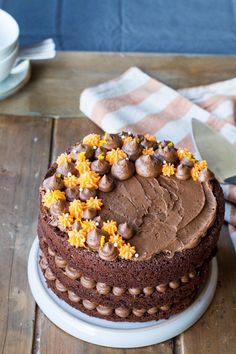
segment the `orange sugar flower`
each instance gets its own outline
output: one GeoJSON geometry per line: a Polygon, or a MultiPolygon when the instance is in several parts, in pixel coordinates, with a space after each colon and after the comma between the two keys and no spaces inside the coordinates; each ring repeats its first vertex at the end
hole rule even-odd
{"type": "Polygon", "coordinates": [[[77,176],[70,174],[72,173],[68,173],[68,174],[65,178],[64,176],[64,181],[65,187],[69,188],[79,185],[78,177],[75,177],[77,176]]]}
{"type": "Polygon", "coordinates": [[[126,260],[130,259],[135,255],[136,251],[134,246],[132,246],[128,243],[123,245],[119,248],[119,256],[124,259],[126,260]]]}
{"type": "Polygon", "coordinates": [[[77,160],[75,166],[77,170],[78,170],[80,174],[82,174],[86,172],[89,172],[90,170],[90,168],[91,162],[88,160],[81,161],[77,160]]]}
{"type": "Polygon", "coordinates": [[[47,207],[48,208],[50,208],[53,203],[58,200],[66,200],[65,193],[59,190],[55,190],[53,191],[47,191],[44,195],[42,199],[43,205],[47,207]]]}
{"type": "Polygon", "coordinates": [[[112,165],[117,162],[117,161],[121,159],[125,159],[127,156],[125,152],[119,148],[115,149],[110,150],[112,151],[107,152],[106,156],[106,160],[111,164],[109,165],[112,165]]]}
{"type": "Polygon", "coordinates": [[[86,136],[85,136],[83,140],[83,143],[91,146],[96,146],[97,148],[100,144],[100,140],[101,138],[99,134],[90,134],[86,136]]]}
{"type": "Polygon", "coordinates": [[[162,168],[162,172],[164,176],[166,176],[170,177],[170,176],[175,174],[176,168],[175,169],[174,164],[166,163],[168,164],[164,164],[162,168]]]}
{"type": "Polygon", "coordinates": [[[77,219],[81,219],[82,218],[84,205],[80,200],[79,200],[76,199],[71,202],[70,203],[69,207],[69,211],[71,215],[72,216],[77,219]]]}
{"type": "Polygon", "coordinates": [[[102,230],[106,232],[110,235],[112,235],[117,232],[117,225],[116,221],[112,220],[107,220],[107,222],[103,222],[102,230]]]}
{"type": "Polygon", "coordinates": [[[130,136],[126,136],[122,139],[123,141],[123,145],[124,145],[129,142],[133,140],[134,139],[130,136]]]}
{"type": "Polygon", "coordinates": [[[179,148],[177,151],[177,153],[179,160],[184,159],[182,158],[186,157],[190,159],[193,159],[194,158],[192,153],[187,149],[183,148],[179,148]]]}
{"type": "Polygon", "coordinates": [[[144,134],[145,139],[149,141],[154,142],[157,140],[155,136],[153,135],[148,134],[144,134]]]}
{"type": "Polygon", "coordinates": [[[86,188],[97,189],[98,187],[98,183],[100,179],[100,177],[96,172],[92,171],[88,171],[81,174],[79,178],[80,187],[82,188],[86,188]]]}
{"type": "Polygon", "coordinates": [[[75,246],[76,248],[80,247],[84,247],[85,246],[86,236],[86,231],[82,229],[78,231],[77,230],[69,231],[68,230],[68,235],[69,237],[68,242],[72,245],[70,246],[75,246]]]}
{"type": "Polygon", "coordinates": [[[85,221],[81,221],[81,223],[82,229],[86,231],[87,233],[95,229],[96,229],[96,222],[93,220],[83,220],[85,221]]]}
{"type": "Polygon", "coordinates": [[[81,162],[86,160],[86,152],[79,152],[77,159],[77,161],[80,161],[81,162]]]}
{"type": "Polygon", "coordinates": [[[125,243],[124,239],[119,235],[117,234],[112,234],[111,236],[110,234],[109,242],[114,244],[119,248],[125,244],[125,243]]]}
{"type": "Polygon", "coordinates": [[[101,210],[102,204],[103,206],[102,200],[97,198],[97,195],[95,198],[91,197],[90,198],[90,199],[86,201],[86,207],[88,208],[92,208],[97,210],[101,210]]]}
{"type": "Polygon", "coordinates": [[[154,153],[154,151],[152,147],[148,148],[147,147],[143,149],[142,152],[143,155],[153,155],[154,153]]]}
{"type": "Polygon", "coordinates": [[[208,165],[206,161],[207,160],[198,160],[200,161],[196,161],[193,168],[191,170],[191,175],[193,180],[196,181],[197,181],[200,171],[208,167],[208,165]]]}
{"type": "Polygon", "coordinates": [[[58,165],[59,166],[60,166],[67,162],[71,162],[72,160],[71,156],[65,153],[63,153],[57,158],[56,162],[58,165]]]}
{"type": "Polygon", "coordinates": [[[58,219],[60,224],[66,228],[68,228],[72,226],[74,220],[72,216],[68,213],[64,214],[64,213],[60,215],[59,214],[58,219]]]}

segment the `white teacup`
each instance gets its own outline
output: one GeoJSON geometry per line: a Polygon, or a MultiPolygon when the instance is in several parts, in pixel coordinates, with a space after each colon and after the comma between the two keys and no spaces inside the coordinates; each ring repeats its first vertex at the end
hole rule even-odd
{"type": "Polygon", "coordinates": [[[9,75],[17,57],[18,49],[19,27],[15,19],[6,12],[0,9],[0,81],[2,81],[9,75]]]}

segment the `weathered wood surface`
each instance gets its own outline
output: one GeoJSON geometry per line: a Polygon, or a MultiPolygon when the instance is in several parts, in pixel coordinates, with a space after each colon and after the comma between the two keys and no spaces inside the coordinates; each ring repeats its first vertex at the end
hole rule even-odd
{"type": "Polygon", "coordinates": [[[0,113],[15,114],[33,114],[76,117],[80,115],[79,106],[79,99],[81,91],[85,88],[111,79],[122,73],[132,66],[138,66],[152,76],[160,80],[174,88],[181,88],[189,86],[200,85],[222,80],[236,76],[236,56],[196,56],[149,54],[100,53],[78,52],[65,52],[58,54],[55,60],[43,62],[33,63],[32,68],[32,77],[30,81],[22,91],[0,103],[0,113]]]}
{"type": "Polygon", "coordinates": [[[20,121],[17,117],[0,117],[0,213],[0,290],[0,352],[7,354],[27,354],[32,352],[35,314],[35,304],[30,291],[27,278],[27,258],[33,240],[35,236],[35,232],[38,209],[37,199],[39,182],[48,164],[51,134],[51,120],[44,118],[38,118],[22,117],[20,121]]]}

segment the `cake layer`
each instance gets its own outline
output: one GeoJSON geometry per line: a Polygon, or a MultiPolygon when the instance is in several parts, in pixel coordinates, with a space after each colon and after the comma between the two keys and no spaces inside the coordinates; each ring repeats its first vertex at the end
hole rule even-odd
{"type": "MultiPolygon", "coordinates": [[[[120,306],[109,306],[100,304],[85,298],[83,299],[65,286],[58,280],[56,276],[51,270],[46,274],[47,270],[43,270],[49,288],[60,298],[75,308],[85,313],[90,316],[98,317],[104,319],[114,321],[139,322],[163,319],[166,319],[173,315],[182,311],[190,305],[194,300],[197,294],[197,290],[196,290],[180,301],[158,306],[152,306],[145,308],[140,307],[126,308],[122,302],[120,306]]],[[[201,284],[205,282],[207,276],[207,272],[203,272],[201,280],[201,284]]]]}
{"type": "Polygon", "coordinates": [[[106,261],[100,258],[96,252],[82,248],[77,249],[71,246],[67,240],[67,235],[56,227],[48,224],[48,218],[44,208],[41,208],[38,226],[38,234],[40,238],[45,238],[49,246],[60,256],[68,262],[70,266],[78,270],[84,269],[84,276],[91,278],[97,281],[111,285],[115,283],[117,287],[126,288],[136,288],[155,287],[157,284],[168,283],[174,279],[178,279],[184,275],[193,272],[196,268],[200,267],[214,256],[216,249],[216,244],[218,239],[224,216],[224,200],[222,191],[217,180],[212,180],[212,189],[218,204],[216,218],[214,224],[209,228],[207,233],[196,247],[178,252],[171,257],[163,253],[158,254],[147,260],[138,262],[134,260],[128,262],[124,260],[120,259],[113,261],[106,261]]]}
{"type": "Polygon", "coordinates": [[[43,255],[40,262],[41,267],[46,273],[46,278],[50,280],[52,272],[61,283],[68,289],[80,297],[107,306],[120,306],[121,303],[128,308],[137,307],[146,308],[154,306],[161,306],[169,303],[178,302],[189,296],[199,288],[203,274],[208,273],[208,263],[203,265],[202,267],[191,273],[183,275],[180,279],[174,279],[170,282],[166,284],[156,284],[156,287],[136,288],[132,288],[126,289],[117,287],[116,284],[110,287],[107,283],[98,282],[84,276],[82,271],[78,271],[73,268],[62,258],[58,256],[48,247],[47,243],[41,240],[40,247],[43,252],[43,255]]]}

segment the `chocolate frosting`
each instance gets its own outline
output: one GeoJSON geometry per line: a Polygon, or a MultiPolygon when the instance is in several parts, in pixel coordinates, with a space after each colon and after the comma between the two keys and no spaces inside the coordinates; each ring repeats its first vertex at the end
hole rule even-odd
{"type": "Polygon", "coordinates": [[[108,261],[112,261],[116,259],[118,255],[118,253],[117,249],[112,243],[106,242],[103,247],[99,249],[99,255],[101,259],[108,261]]]}
{"type": "Polygon", "coordinates": [[[110,169],[110,164],[105,160],[94,160],[91,165],[91,170],[99,174],[99,175],[103,175],[109,173],[110,169]]]}
{"type": "Polygon", "coordinates": [[[73,201],[75,199],[79,199],[80,195],[80,191],[79,186],[73,186],[75,187],[66,188],[65,190],[65,194],[68,201],[73,201]]]}
{"type": "Polygon", "coordinates": [[[175,174],[178,179],[182,180],[186,180],[190,178],[191,176],[191,170],[188,166],[180,164],[177,167],[176,172],[175,174]]]}
{"type": "Polygon", "coordinates": [[[214,178],[214,174],[207,168],[203,169],[203,170],[199,172],[198,178],[199,182],[206,182],[213,179],[214,178]]]}
{"type": "Polygon", "coordinates": [[[102,144],[104,145],[102,146],[108,150],[116,149],[121,147],[122,143],[122,141],[118,134],[109,134],[108,135],[103,137],[106,141],[106,143],[102,144]]]}
{"type": "Polygon", "coordinates": [[[175,150],[174,146],[168,146],[168,145],[162,148],[160,147],[156,150],[155,151],[155,156],[161,155],[160,156],[168,163],[176,163],[178,159],[178,157],[176,149],[175,150]]]}
{"type": "Polygon", "coordinates": [[[112,166],[111,170],[111,174],[117,179],[123,181],[130,178],[133,174],[134,174],[135,170],[134,164],[130,161],[125,159],[120,159],[122,160],[119,160],[115,163],[112,166]]]}
{"type": "Polygon", "coordinates": [[[94,154],[94,151],[92,147],[86,144],[82,144],[78,144],[72,147],[70,154],[71,158],[76,161],[80,152],[85,152],[85,155],[87,159],[92,159],[94,154]]]}
{"type": "Polygon", "coordinates": [[[161,161],[157,159],[152,156],[148,155],[142,155],[136,160],[135,165],[136,171],[138,175],[145,177],[156,177],[160,175],[162,170],[162,165],[161,161]]]}
{"type": "Polygon", "coordinates": [[[95,229],[91,231],[87,234],[87,237],[86,242],[90,249],[91,248],[93,250],[98,250],[100,246],[100,243],[101,237],[103,234],[103,232],[99,229],[95,229]]]}
{"type": "Polygon", "coordinates": [[[79,196],[79,197],[82,201],[86,201],[90,199],[92,197],[94,198],[96,195],[96,191],[88,188],[84,188],[84,189],[80,191],[79,196]]]}
{"type": "Polygon", "coordinates": [[[142,149],[139,143],[134,140],[132,140],[123,145],[122,149],[128,156],[131,161],[135,161],[142,153],[142,149]]]}
{"type": "Polygon", "coordinates": [[[141,142],[141,145],[145,148],[153,148],[154,150],[158,147],[158,143],[155,141],[151,141],[147,140],[144,136],[141,142]]]}
{"type": "Polygon", "coordinates": [[[83,217],[84,219],[88,219],[89,220],[94,218],[94,216],[95,218],[97,214],[97,210],[93,208],[87,208],[89,209],[85,209],[83,212],[83,217]]]}
{"type": "Polygon", "coordinates": [[[57,200],[51,205],[50,210],[50,214],[56,217],[57,217],[63,213],[67,213],[69,208],[68,207],[68,202],[65,200],[57,200]]]}
{"type": "Polygon", "coordinates": [[[114,182],[112,178],[110,176],[104,175],[100,180],[98,186],[99,190],[105,192],[109,192],[113,190],[114,188],[114,182]]]}
{"type": "Polygon", "coordinates": [[[118,233],[124,238],[122,239],[128,240],[132,238],[134,234],[134,230],[129,226],[127,222],[123,223],[118,225],[118,233]]]}
{"type": "Polygon", "coordinates": [[[96,216],[93,220],[95,221],[96,225],[98,228],[102,228],[103,223],[104,221],[99,214],[98,216],[96,216]]]}
{"type": "Polygon", "coordinates": [[[63,175],[63,176],[67,176],[69,172],[70,173],[73,175],[78,175],[78,172],[76,168],[75,167],[74,163],[66,161],[63,165],[59,165],[57,168],[57,173],[59,173],[63,175]]]}
{"type": "Polygon", "coordinates": [[[100,154],[101,156],[101,154],[105,156],[105,155],[107,151],[107,149],[105,149],[105,148],[101,146],[102,147],[98,147],[95,151],[95,156],[94,156],[96,160],[100,154]]]}
{"type": "Polygon", "coordinates": [[[214,222],[216,214],[217,203],[209,183],[202,183],[196,182],[191,179],[184,181],[180,180],[175,177],[166,177],[162,175],[157,178],[146,178],[136,175],[131,178],[123,182],[118,181],[115,189],[110,194],[98,193],[103,200],[104,205],[100,213],[101,217],[105,220],[116,220],[118,224],[126,222],[135,230],[135,234],[130,243],[135,246],[139,257],[134,259],[134,261],[149,259],[154,255],[162,252],[166,252],[171,255],[178,251],[195,247],[206,233],[208,229],[214,222]]]}
{"type": "Polygon", "coordinates": [[[191,168],[194,166],[194,163],[192,159],[189,159],[187,156],[185,157],[184,158],[180,160],[180,163],[185,166],[187,166],[191,168]]]}
{"type": "Polygon", "coordinates": [[[57,175],[55,174],[50,177],[46,178],[43,182],[43,188],[46,190],[62,190],[64,188],[64,184],[63,180],[59,177],[55,176],[57,175]]]}

